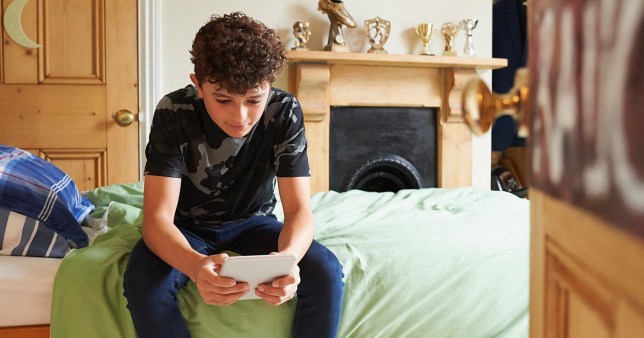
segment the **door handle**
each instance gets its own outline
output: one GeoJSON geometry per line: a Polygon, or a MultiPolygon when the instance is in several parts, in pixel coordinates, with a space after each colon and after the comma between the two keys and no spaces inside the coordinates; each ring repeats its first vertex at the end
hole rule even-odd
{"type": "Polygon", "coordinates": [[[112,116],[118,125],[122,127],[126,127],[133,123],[134,119],[134,114],[127,110],[121,110],[116,113],[112,115],[112,116]]]}
{"type": "Polygon", "coordinates": [[[474,78],[467,83],[463,92],[462,101],[463,114],[466,122],[475,135],[481,135],[487,132],[493,124],[495,119],[501,116],[508,115],[512,117],[518,124],[517,135],[521,137],[528,137],[527,119],[526,121],[529,89],[529,73],[527,68],[521,68],[516,71],[515,76],[514,86],[509,92],[504,94],[492,93],[486,84],[478,77],[474,78]]]}

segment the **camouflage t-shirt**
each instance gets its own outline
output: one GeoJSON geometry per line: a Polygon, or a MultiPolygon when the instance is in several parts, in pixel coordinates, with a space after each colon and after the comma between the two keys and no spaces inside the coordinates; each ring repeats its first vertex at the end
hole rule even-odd
{"type": "Polygon", "coordinates": [[[274,189],[276,177],[295,177],[310,176],[302,111],[296,99],[292,95],[272,87],[262,118],[244,138],[232,138],[220,129],[208,115],[203,101],[198,97],[195,87],[191,85],[167,95],[160,101],[154,114],[146,155],[145,175],[150,175],[181,178],[181,189],[175,219],[177,226],[200,224],[211,226],[222,226],[229,222],[257,215],[271,215],[275,205],[274,189]]]}

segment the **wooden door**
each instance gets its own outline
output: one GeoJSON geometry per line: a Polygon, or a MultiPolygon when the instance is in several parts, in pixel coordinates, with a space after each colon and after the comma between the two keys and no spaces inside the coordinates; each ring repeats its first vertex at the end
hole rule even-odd
{"type": "Polygon", "coordinates": [[[529,3],[529,46],[531,134],[530,141],[531,174],[530,187],[532,239],[531,246],[531,337],[644,337],[644,131],[644,2],[640,0],[538,0],[529,3]]]}
{"type": "Polygon", "coordinates": [[[0,49],[0,143],[25,149],[52,162],[72,177],[81,190],[114,183],[138,181],[138,124],[136,120],[138,108],[137,61],[137,0],[0,0],[3,14],[1,18],[2,43],[0,49]],[[113,117],[121,110],[132,112],[135,121],[126,127],[119,126],[113,117]]]}

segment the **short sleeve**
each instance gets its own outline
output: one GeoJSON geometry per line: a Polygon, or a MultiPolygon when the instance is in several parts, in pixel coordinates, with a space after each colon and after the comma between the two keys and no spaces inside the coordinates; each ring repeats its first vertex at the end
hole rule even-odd
{"type": "Polygon", "coordinates": [[[279,177],[306,177],[310,176],[310,170],[307,153],[307,145],[302,111],[298,101],[293,97],[290,103],[285,105],[287,110],[282,117],[282,127],[279,135],[277,144],[274,145],[275,163],[277,170],[276,175],[279,177]]]}
{"type": "Polygon", "coordinates": [[[149,137],[149,141],[146,147],[145,153],[147,161],[145,167],[144,174],[157,176],[174,177],[178,178],[182,177],[182,169],[183,157],[180,148],[176,126],[173,115],[174,111],[172,108],[173,104],[170,98],[166,96],[158,104],[154,114],[149,137]]]}

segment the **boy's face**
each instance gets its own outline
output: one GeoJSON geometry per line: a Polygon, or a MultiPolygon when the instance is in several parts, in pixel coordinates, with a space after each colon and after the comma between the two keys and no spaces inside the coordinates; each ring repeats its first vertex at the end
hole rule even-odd
{"type": "Polygon", "coordinates": [[[212,120],[228,135],[235,138],[240,138],[248,134],[262,116],[270,90],[270,86],[267,82],[260,86],[248,90],[244,96],[233,94],[213,83],[205,82],[200,85],[197,80],[195,75],[191,74],[191,79],[195,86],[199,95],[204,101],[208,113],[212,120]]]}

